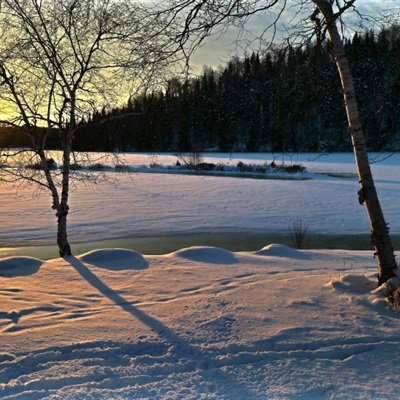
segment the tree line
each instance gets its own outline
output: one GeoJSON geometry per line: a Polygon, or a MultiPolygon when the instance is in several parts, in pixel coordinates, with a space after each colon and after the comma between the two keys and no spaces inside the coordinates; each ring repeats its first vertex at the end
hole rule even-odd
{"type": "MultiPolygon", "coordinates": [[[[218,68],[204,67],[201,75],[183,81],[178,78],[169,80],[164,89],[142,94],[130,99],[125,106],[108,110],[104,109],[91,115],[88,120],[81,122],[81,132],[75,143],[77,150],[130,151],[201,151],[209,150],[228,151],[351,151],[351,146],[338,73],[330,57],[330,48],[328,43],[324,45],[311,44],[297,48],[293,47],[269,49],[262,54],[254,52],[242,58],[235,56],[224,66],[218,68]]],[[[400,26],[392,26],[377,33],[372,31],[354,35],[352,39],[344,42],[352,72],[362,121],[369,150],[392,150],[397,148],[400,129],[400,26]]]]}

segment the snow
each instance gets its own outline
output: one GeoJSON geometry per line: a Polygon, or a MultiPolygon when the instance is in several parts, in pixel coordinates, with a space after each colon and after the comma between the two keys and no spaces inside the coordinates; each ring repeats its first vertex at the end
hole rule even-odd
{"type": "Polygon", "coordinates": [[[274,243],[257,252],[234,252],[210,247],[195,247],[160,256],[143,255],[122,249],[103,249],[79,256],[45,261],[29,258],[0,262],[0,333],[2,345],[0,356],[0,398],[5,399],[306,399],[394,399],[398,398],[399,346],[400,316],[389,310],[376,292],[376,265],[369,251],[296,250],[274,243]]]}
{"type": "MultiPolygon", "coordinates": [[[[255,154],[205,154],[205,161],[235,165],[241,160],[246,163],[283,162],[287,163],[296,162],[304,165],[312,179],[306,180],[264,179],[227,178],[218,176],[195,176],[153,173],[118,174],[107,172],[110,183],[93,187],[77,181],[72,188],[69,221],[69,240],[78,244],[112,238],[235,232],[240,233],[272,233],[287,234],[289,225],[299,217],[309,228],[309,232],[316,235],[338,234],[368,235],[370,230],[365,209],[359,205],[357,194],[359,186],[357,177],[347,178],[330,177],[315,173],[355,173],[354,158],[351,154],[328,155],[304,154],[280,156],[259,153],[255,154]]],[[[0,184],[2,203],[0,211],[0,246],[5,247],[48,245],[54,244],[56,221],[51,206],[50,193],[33,191],[32,187],[12,187],[0,184]]],[[[384,213],[393,233],[400,235],[400,219],[398,215],[398,194],[400,190],[399,170],[400,158],[398,154],[385,159],[385,155],[372,154],[373,159],[384,159],[379,163],[371,164],[384,213]]],[[[127,154],[124,163],[132,166],[149,165],[156,157],[143,154],[127,154]]],[[[173,165],[177,158],[172,155],[159,155],[156,162],[163,165],[173,165]]]]}
{"type": "Polygon", "coordinates": [[[115,270],[115,271],[133,268],[136,269],[144,269],[148,267],[148,265],[142,255],[132,250],[122,249],[103,249],[89,252],[81,257],[81,261],[92,264],[99,267],[115,270]]]}
{"type": "MultiPolygon", "coordinates": [[[[3,257],[0,261],[0,399],[325,399],[397,399],[400,368],[399,344],[400,314],[391,311],[376,286],[376,264],[371,251],[337,250],[297,250],[278,243],[266,243],[257,250],[236,252],[217,247],[193,246],[160,255],[145,254],[124,248],[103,248],[75,256],[45,260],[40,257],[3,257]]],[[[136,174],[131,182],[125,173],[117,188],[107,187],[97,190],[82,187],[74,194],[71,221],[73,235],[77,240],[120,235],[128,228],[166,234],[178,227],[183,232],[213,228],[217,231],[279,228],[279,219],[286,230],[288,218],[299,215],[313,224],[313,228],[326,226],[331,233],[359,231],[364,229],[363,208],[353,203],[358,184],[356,179],[318,177],[305,181],[286,181],[152,174],[136,174]]],[[[31,201],[28,189],[20,189],[17,197],[11,196],[12,190],[2,187],[2,206],[14,215],[12,220],[2,207],[1,242],[13,246],[29,242],[31,235],[38,235],[38,243],[48,244],[54,233],[49,227],[49,207],[42,195],[31,201]]],[[[400,227],[399,217],[394,205],[399,179],[393,171],[399,166],[392,161],[373,166],[384,209],[389,211],[391,226],[400,227]]],[[[351,172],[354,166],[339,162],[342,171],[351,172]]],[[[333,164],[319,162],[316,168],[330,170],[333,164]]]]}

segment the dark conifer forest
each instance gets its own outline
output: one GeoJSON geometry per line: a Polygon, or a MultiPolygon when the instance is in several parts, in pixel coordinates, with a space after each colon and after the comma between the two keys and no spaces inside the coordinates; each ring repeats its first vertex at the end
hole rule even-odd
{"type": "MultiPolygon", "coordinates": [[[[328,44],[323,47],[310,44],[306,47],[270,49],[263,54],[255,52],[242,58],[234,57],[225,65],[217,69],[205,67],[201,75],[184,81],[177,78],[170,80],[164,89],[132,98],[125,107],[99,111],[83,122],[75,143],[75,150],[102,151],[279,151],[350,151],[351,148],[338,73],[331,59],[328,44]]],[[[400,27],[394,26],[379,33],[369,31],[361,35],[357,33],[351,40],[346,42],[346,49],[353,76],[365,133],[369,150],[395,150],[400,143],[400,27]]]]}

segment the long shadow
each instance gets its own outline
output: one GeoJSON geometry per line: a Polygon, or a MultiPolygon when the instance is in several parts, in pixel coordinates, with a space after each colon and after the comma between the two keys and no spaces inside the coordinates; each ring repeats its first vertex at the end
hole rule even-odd
{"type": "Polygon", "coordinates": [[[81,262],[80,260],[73,256],[69,256],[64,259],[69,262],[85,280],[98,290],[102,294],[108,298],[118,306],[136,318],[163,337],[167,339],[171,342],[186,346],[191,346],[158,320],[150,316],[131,304],[115,291],[108,286],[102,281],[81,262]]]}
{"type": "MultiPolygon", "coordinates": [[[[73,256],[64,257],[64,259],[72,265],[82,277],[102,294],[131,315],[139,320],[157,333],[160,337],[165,339],[176,346],[176,351],[182,354],[178,356],[188,358],[192,353],[194,358],[203,357],[210,360],[209,356],[202,354],[202,349],[194,347],[189,343],[177,335],[170,329],[163,324],[158,320],[140,310],[127,301],[120,295],[108,286],[84,265],[80,260],[73,256]]],[[[219,379],[215,377],[218,381],[217,387],[222,385],[231,390],[232,385],[237,386],[237,382],[233,382],[233,379],[225,372],[218,368],[219,374],[219,379]]],[[[240,388],[240,398],[254,399],[254,395],[247,390],[248,389],[244,386],[240,388]]],[[[210,375],[207,373],[207,379],[210,380],[210,375]]],[[[221,389],[216,389],[217,393],[221,389]]]]}

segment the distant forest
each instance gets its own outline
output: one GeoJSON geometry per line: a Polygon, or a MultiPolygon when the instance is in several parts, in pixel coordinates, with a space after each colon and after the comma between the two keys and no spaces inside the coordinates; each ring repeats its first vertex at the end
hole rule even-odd
{"type": "MultiPolygon", "coordinates": [[[[164,90],[143,94],[132,99],[122,108],[100,111],[81,123],[80,131],[75,140],[75,150],[98,151],[249,151],[347,151],[351,148],[338,73],[329,53],[329,44],[322,46],[311,44],[306,47],[268,50],[264,54],[253,53],[242,58],[234,57],[226,65],[216,69],[205,66],[202,75],[183,81],[177,78],[169,81],[164,90]]],[[[400,146],[400,27],[394,26],[379,33],[370,31],[356,35],[345,45],[355,84],[363,126],[370,150],[393,150],[400,146]]],[[[54,136],[51,145],[55,145],[54,136]]]]}

